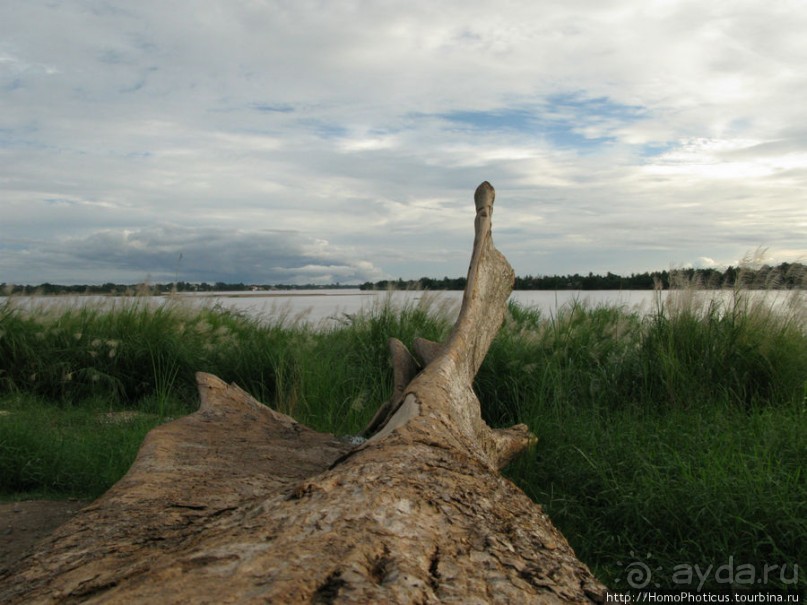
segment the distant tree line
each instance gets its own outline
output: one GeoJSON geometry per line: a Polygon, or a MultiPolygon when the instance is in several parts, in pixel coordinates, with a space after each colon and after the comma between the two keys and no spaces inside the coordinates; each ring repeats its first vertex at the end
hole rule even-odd
{"type": "Polygon", "coordinates": [[[340,288],[356,288],[356,285],[345,285],[338,283],[325,286],[312,284],[252,284],[216,282],[212,284],[204,282],[200,283],[178,281],[167,283],[142,283],[131,285],[108,283],[101,284],[65,285],[53,284],[48,282],[37,285],[16,285],[4,283],[0,284],[0,295],[18,294],[27,295],[85,294],[96,295],[164,295],[173,293],[214,292],[245,292],[252,291],[329,289],[340,288]]]}
{"type": "MultiPolygon", "coordinates": [[[[765,265],[755,269],[731,266],[723,270],[711,269],[686,269],[639,273],[623,276],[609,272],[604,275],[587,274],[553,275],[529,275],[516,277],[514,288],[518,290],[620,290],[667,289],[692,285],[704,288],[723,288],[738,285],[754,289],[794,289],[807,287],[807,265],[800,263],[782,263],[776,266],[765,265]]],[[[24,285],[0,284],[0,294],[32,294],[163,295],[172,293],[209,292],[230,292],[359,288],[365,290],[464,290],[466,283],[466,277],[422,278],[415,280],[384,280],[356,285],[338,283],[329,285],[301,284],[253,284],[216,282],[212,284],[180,281],[167,283],[143,283],[131,285],[108,283],[97,285],[62,285],[47,283],[36,285],[24,285]]]]}
{"type": "MultiPolygon", "coordinates": [[[[604,275],[587,274],[519,276],[515,278],[514,290],[639,290],[659,288],[666,289],[690,285],[706,288],[720,288],[740,285],[749,288],[792,289],[807,287],[807,266],[800,263],[783,263],[773,267],[766,265],[756,269],[731,266],[723,270],[711,269],[686,269],[639,273],[623,276],[609,272],[604,275]]],[[[376,282],[366,282],[360,285],[361,290],[381,290],[394,289],[463,290],[467,279],[445,277],[438,279],[424,277],[417,280],[383,280],[376,282]]]]}

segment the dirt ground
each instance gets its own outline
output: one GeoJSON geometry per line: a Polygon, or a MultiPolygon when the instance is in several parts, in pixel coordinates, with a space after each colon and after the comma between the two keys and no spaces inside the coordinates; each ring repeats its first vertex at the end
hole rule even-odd
{"type": "Polygon", "coordinates": [[[79,500],[33,500],[28,501],[0,503],[0,572],[7,568],[31,550],[36,543],[77,513],[89,501],[79,500]]]}

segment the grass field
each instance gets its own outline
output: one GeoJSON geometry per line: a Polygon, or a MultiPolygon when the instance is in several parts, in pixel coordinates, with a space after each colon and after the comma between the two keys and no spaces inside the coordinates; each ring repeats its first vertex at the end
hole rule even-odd
{"type": "MultiPolygon", "coordinates": [[[[713,302],[706,292],[690,288],[677,292],[646,316],[624,308],[570,306],[549,317],[514,305],[475,382],[487,420],[497,426],[525,421],[539,437],[539,444],[509,467],[505,473],[546,510],[586,563],[610,586],[628,588],[645,580],[634,574],[649,571],[648,586],[725,588],[727,579],[737,584],[784,588],[807,585],[807,572],[794,567],[806,562],[807,488],[803,468],[807,453],[807,311],[803,291],[760,294],[738,289],[727,303],[713,302]]],[[[386,338],[396,335],[409,345],[416,335],[439,341],[451,329],[445,315],[427,301],[399,309],[387,304],[325,328],[249,317],[217,307],[191,309],[177,302],[159,306],[137,297],[110,305],[61,308],[45,305],[22,308],[11,299],[0,308],[0,496],[7,498],[29,495],[94,497],[102,493],[127,470],[146,432],[157,424],[196,409],[194,371],[202,370],[239,384],[257,398],[315,428],[340,434],[357,433],[389,394],[392,384],[386,349],[386,338]]]]}

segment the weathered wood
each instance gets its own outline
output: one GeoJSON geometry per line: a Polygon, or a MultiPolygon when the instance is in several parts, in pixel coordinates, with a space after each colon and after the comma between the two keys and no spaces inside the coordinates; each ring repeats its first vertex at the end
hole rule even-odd
{"type": "Polygon", "coordinates": [[[130,471],[120,482],[40,545],[38,551],[0,579],[1,603],[309,603],[489,603],[540,603],[601,601],[604,590],[539,507],[497,471],[535,439],[524,425],[494,431],[484,421],[471,383],[502,321],[513,280],[512,268],[492,244],[491,223],[494,189],[486,182],[477,189],[474,247],[460,317],[445,344],[417,340],[414,347],[420,366],[397,339],[390,342],[395,392],[364,431],[370,438],[359,446],[311,430],[255,401],[240,389],[205,373],[197,375],[202,403],[199,412],[152,430],[130,471]]]}

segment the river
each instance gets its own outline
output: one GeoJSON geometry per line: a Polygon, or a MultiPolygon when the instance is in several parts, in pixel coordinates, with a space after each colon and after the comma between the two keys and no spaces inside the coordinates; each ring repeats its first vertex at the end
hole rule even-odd
{"type": "MultiPolygon", "coordinates": [[[[364,291],[357,289],[314,289],[310,290],[280,290],[245,292],[187,293],[171,296],[157,296],[144,299],[156,304],[175,303],[192,305],[218,305],[271,321],[283,317],[291,321],[303,321],[315,324],[331,324],[390,301],[394,305],[425,304],[434,309],[440,309],[453,319],[458,313],[463,291],[364,291]]],[[[555,316],[561,310],[574,303],[580,303],[592,307],[601,305],[618,306],[643,314],[655,310],[659,302],[667,305],[694,295],[705,301],[717,299],[731,307],[732,290],[676,290],[659,292],[650,290],[564,291],[513,291],[511,299],[524,306],[538,309],[544,317],[555,316]]],[[[131,297],[83,295],[61,295],[57,296],[13,296],[13,304],[28,309],[49,308],[56,306],[107,305],[113,306],[132,301],[131,297]]],[[[784,307],[794,294],[804,295],[791,291],[745,291],[754,299],[763,297],[775,307],[784,307]]],[[[4,303],[6,297],[0,297],[0,305],[4,303]]]]}
{"type": "MultiPolygon", "coordinates": [[[[334,320],[372,309],[374,305],[381,305],[389,301],[395,306],[411,304],[425,304],[433,308],[441,309],[451,316],[457,316],[462,298],[463,291],[369,291],[338,289],[320,289],[245,293],[218,293],[214,296],[190,295],[194,299],[207,300],[254,315],[276,317],[280,314],[285,314],[291,319],[300,319],[314,323],[334,320]]],[[[622,305],[642,311],[648,311],[656,299],[654,291],[514,291],[510,298],[523,305],[539,309],[544,314],[556,314],[558,310],[577,300],[593,306],[604,304],[622,305]]]]}

